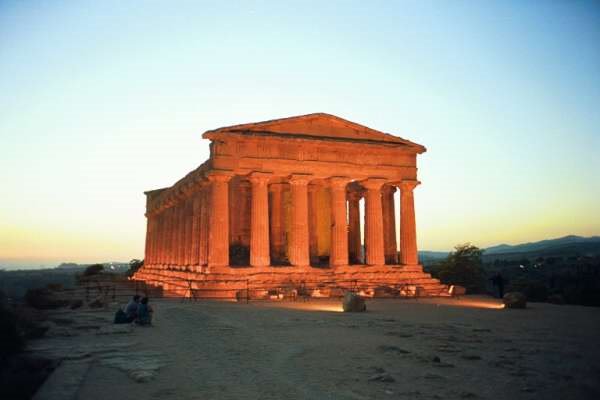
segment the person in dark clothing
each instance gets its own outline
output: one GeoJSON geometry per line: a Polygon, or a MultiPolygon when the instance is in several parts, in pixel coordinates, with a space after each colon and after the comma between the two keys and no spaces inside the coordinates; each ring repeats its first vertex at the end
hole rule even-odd
{"type": "Polygon", "coordinates": [[[503,298],[504,294],[504,279],[500,273],[500,272],[496,273],[491,279],[491,280],[494,286],[497,286],[498,290],[499,298],[503,298]]]}
{"type": "Polygon", "coordinates": [[[132,298],[126,307],[125,312],[125,313],[129,323],[135,320],[137,316],[139,304],[140,302],[140,296],[136,294],[132,298]]]}
{"type": "Polygon", "coordinates": [[[137,317],[135,322],[140,325],[151,325],[152,321],[153,311],[152,307],[148,303],[148,297],[144,297],[141,301],[137,311],[137,317]]]}

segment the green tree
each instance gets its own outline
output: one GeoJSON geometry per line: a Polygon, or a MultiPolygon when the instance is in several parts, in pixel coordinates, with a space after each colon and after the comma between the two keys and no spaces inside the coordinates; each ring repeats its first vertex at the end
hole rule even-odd
{"type": "Polygon", "coordinates": [[[461,244],[455,246],[455,250],[449,254],[445,260],[439,262],[432,271],[432,274],[446,284],[452,284],[464,286],[470,294],[480,292],[484,289],[484,274],[482,266],[482,255],[483,251],[477,247],[469,243],[461,244]]]}
{"type": "Polygon", "coordinates": [[[135,259],[131,259],[129,263],[129,268],[127,272],[126,273],[127,276],[131,276],[144,265],[144,260],[135,259]]]}

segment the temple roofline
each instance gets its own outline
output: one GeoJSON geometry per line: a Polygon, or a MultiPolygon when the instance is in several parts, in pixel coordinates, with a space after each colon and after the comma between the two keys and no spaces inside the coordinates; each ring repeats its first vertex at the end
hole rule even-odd
{"type": "Polygon", "coordinates": [[[303,115],[249,123],[227,126],[207,131],[203,134],[203,138],[209,138],[215,134],[230,133],[239,133],[260,132],[271,135],[314,137],[315,139],[338,140],[367,140],[372,142],[401,144],[412,147],[419,154],[425,152],[426,148],[421,145],[391,134],[375,130],[366,126],[326,113],[313,113],[303,115]],[[316,131],[290,132],[270,130],[269,126],[283,125],[296,123],[313,121],[314,120],[323,119],[336,122],[355,132],[353,136],[347,135],[342,136],[338,135],[330,135],[326,133],[320,133],[316,131]]]}

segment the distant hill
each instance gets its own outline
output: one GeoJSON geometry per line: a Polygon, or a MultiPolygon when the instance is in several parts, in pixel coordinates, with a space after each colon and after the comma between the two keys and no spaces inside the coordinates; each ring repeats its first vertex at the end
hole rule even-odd
{"type": "Polygon", "coordinates": [[[559,238],[539,241],[515,245],[511,245],[503,244],[486,248],[485,255],[512,253],[520,253],[538,251],[544,251],[553,248],[562,247],[568,245],[578,245],[582,244],[585,245],[600,246],[600,236],[584,237],[572,235],[559,238]]]}
{"type": "MultiPolygon", "coordinates": [[[[514,245],[502,244],[485,248],[483,255],[483,260],[487,262],[497,259],[504,259],[508,260],[515,259],[545,257],[565,257],[588,256],[600,256],[600,236],[585,237],[570,235],[564,237],[514,245]]],[[[450,252],[432,251],[420,251],[419,254],[421,262],[428,263],[445,258],[450,252]]]]}

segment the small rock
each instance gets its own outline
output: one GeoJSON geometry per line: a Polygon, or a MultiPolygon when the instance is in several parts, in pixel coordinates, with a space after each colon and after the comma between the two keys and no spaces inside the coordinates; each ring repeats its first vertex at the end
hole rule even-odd
{"type": "Polygon", "coordinates": [[[383,352],[391,352],[401,354],[408,354],[411,352],[410,351],[399,348],[400,347],[386,345],[382,345],[378,347],[379,350],[383,352]]]}
{"type": "Polygon", "coordinates": [[[548,296],[547,301],[547,302],[552,304],[561,305],[565,304],[565,301],[563,296],[559,294],[555,294],[548,296]]]}
{"type": "Polygon", "coordinates": [[[394,382],[395,382],[395,379],[388,373],[382,373],[371,376],[368,380],[368,381],[387,382],[387,383],[394,382]]]}
{"type": "Polygon", "coordinates": [[[355,293],[351,292],[346,292],[343,299],[342,304],[344,312],[362,312],[366,311],[366,306],[364,298],[363,298],[355,293]]]}
{"type": "Polygon", "coordinates": [[[432,361],[436,363],[440,363],[441,361],[441,360],[438,356],[434,356],[432,360],[432,361]]]}
{"type": "Polygon", "coordinates": [[[527,301],[526,297],[523,293],[517,292],[509,292],[504,295],[503,300],[505,308],[518,309],[522,309],[526,308],[527,301]]]}

